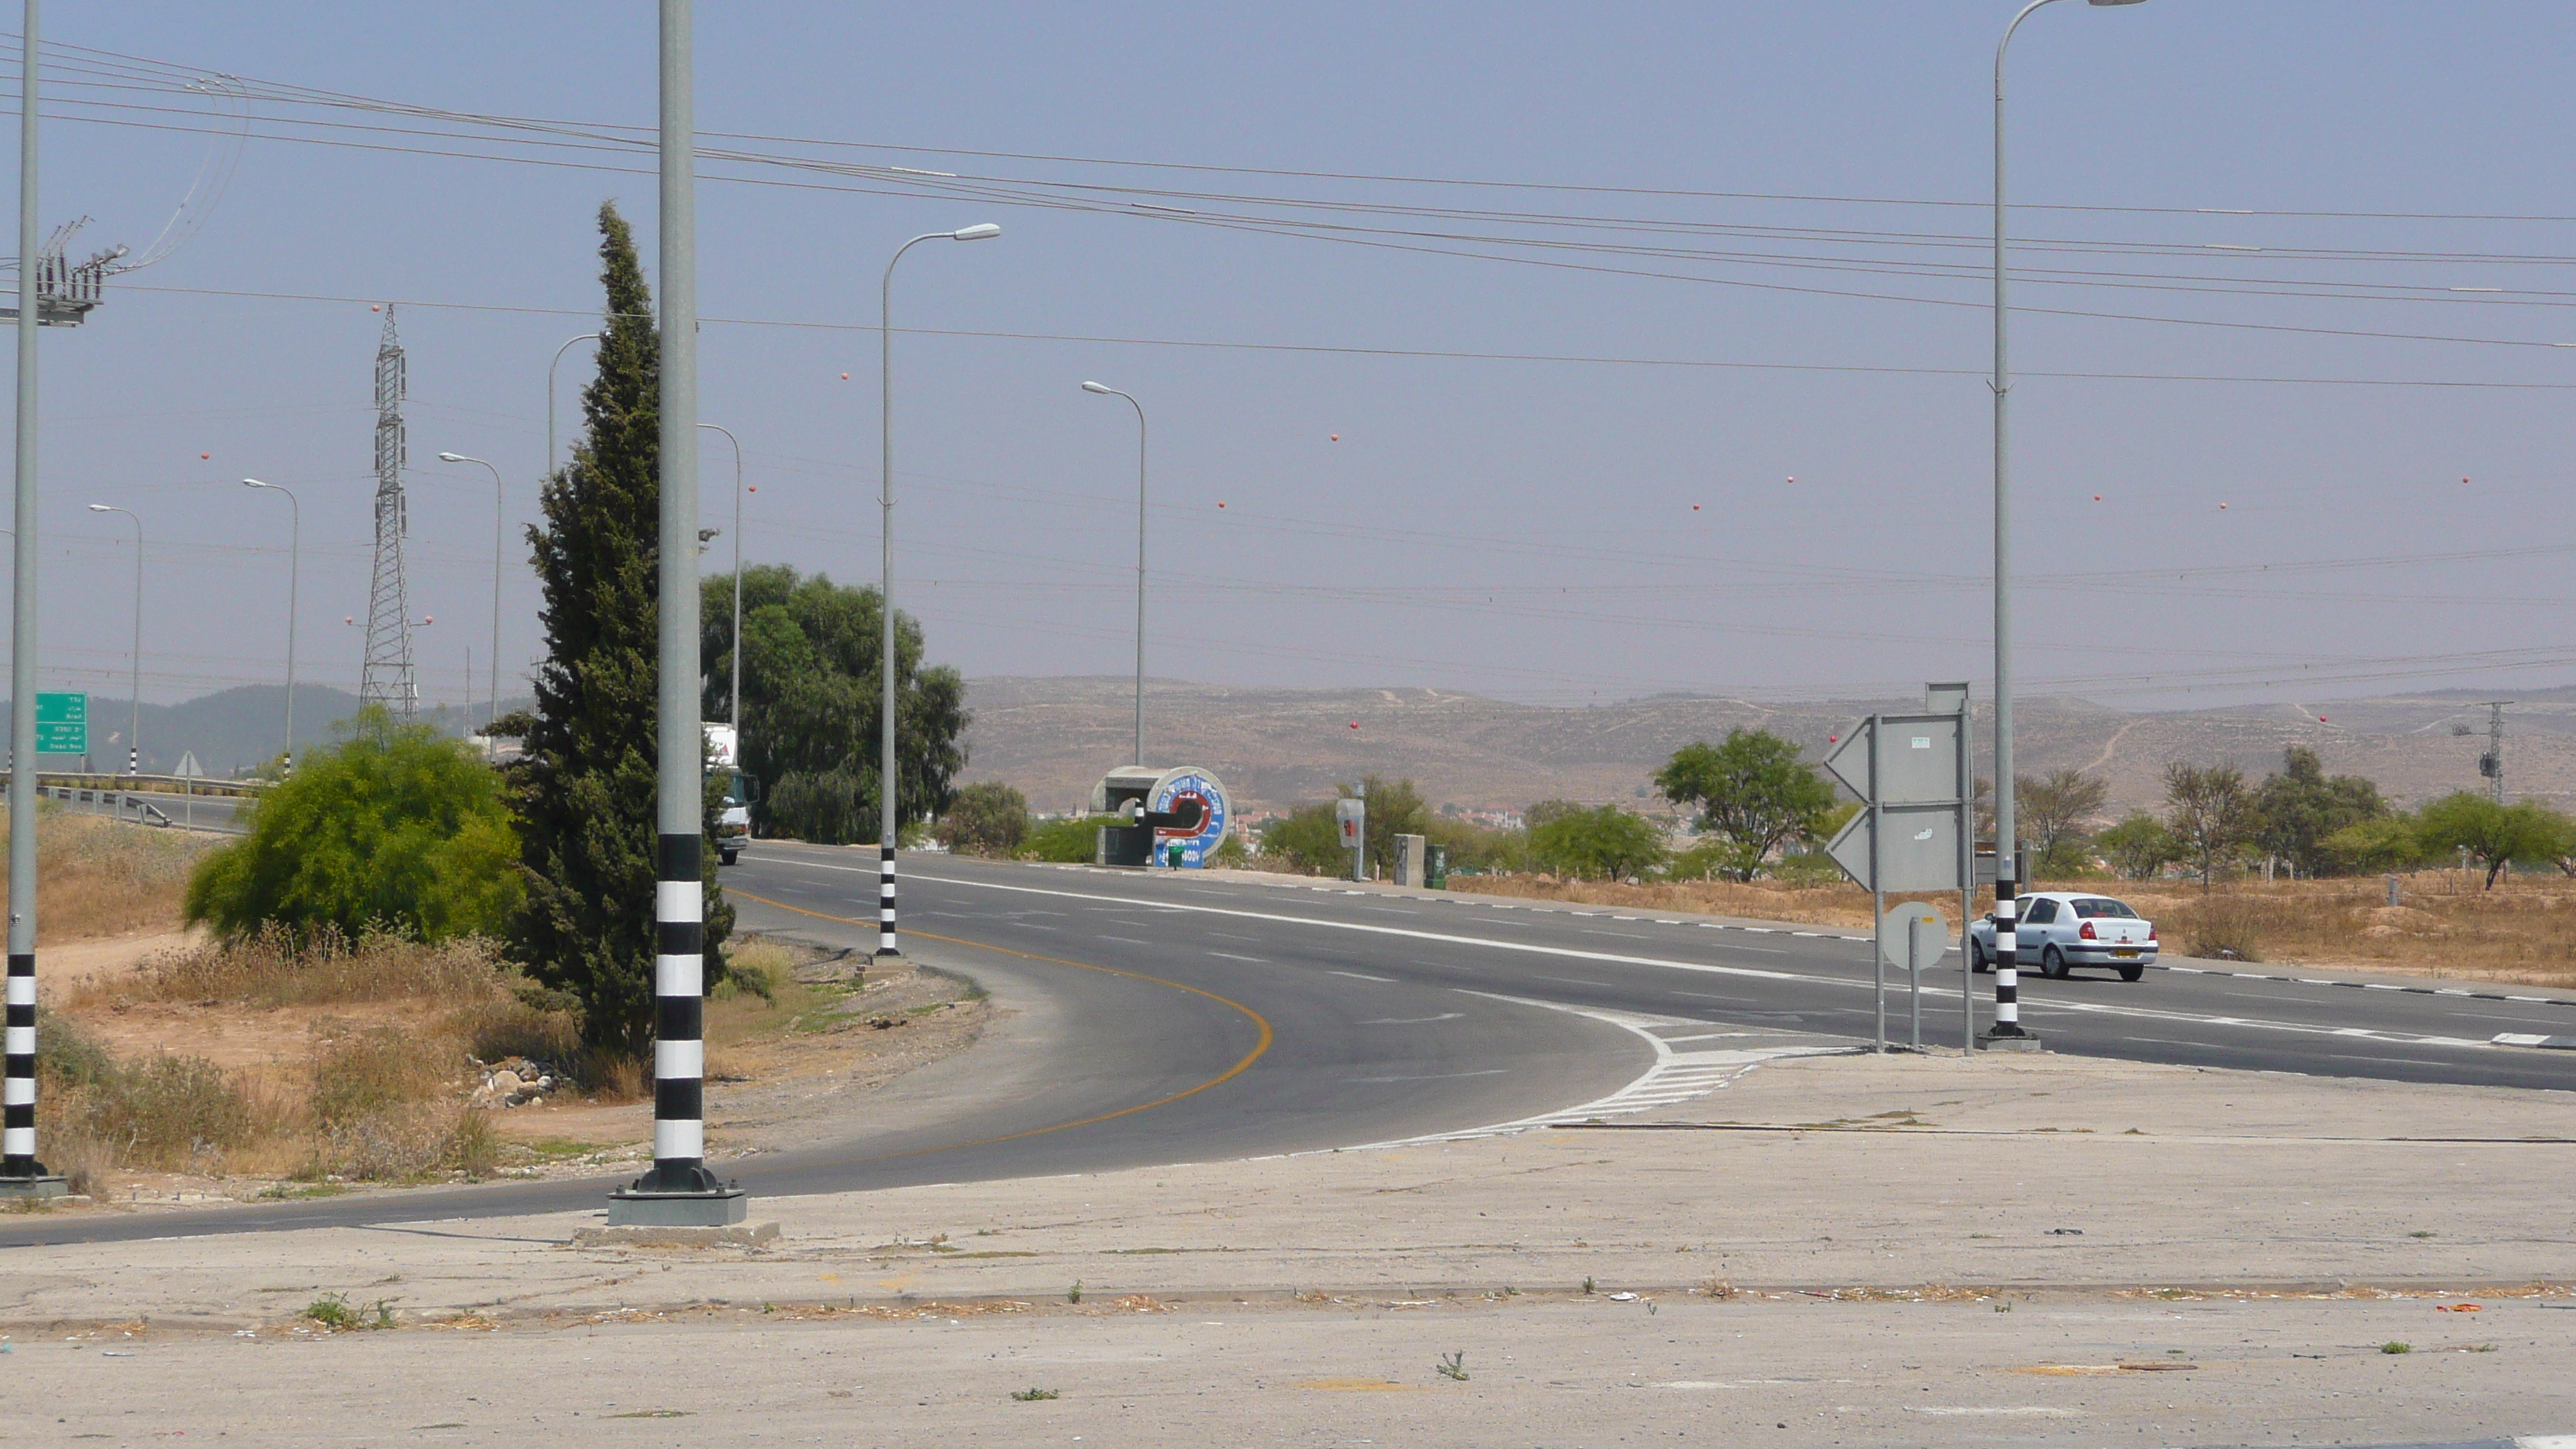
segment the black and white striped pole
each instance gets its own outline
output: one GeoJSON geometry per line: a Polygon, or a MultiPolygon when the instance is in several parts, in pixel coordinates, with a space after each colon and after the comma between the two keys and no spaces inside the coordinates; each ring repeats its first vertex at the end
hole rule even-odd
{"type": "MultiPolygon", "coordinates": [[[[2019,1024],[2017,998],[2017,920],[2016,883],[2008,865],[1998,873],[1995,924],[1995,1014],[1992,1026],[1980,1039],[1983,1044],[1991,1046],[1998,1042],[2037,1041],[2019,1024]]],[[[1999,847],[1998,862],[2008,859],[1999,847]]]]}
{"type": "Polygon", "coordinates": [[[660,321],[657,754],[655,935],[654,1162],[652,1170],[612,1196],[610,1226],[723,1226],[743,1221],[748,1204],[739,1186],[720,1184],[705,1164],[703,1075],[704,923],[703,873],[705,740],[700,715],[699,589],[697,579],[696,317],[690,0],[660,0],[660,251],[663,291],[660,321]]]}
{"type": "MultiPolygon", "coordinates": [[[[12,695],[9,726],[11,769],[8,782],[9,890],[4,1027],[0,1027],[0,1057],[5,1057],[5,1077],[0,1077],[0,1196],[53,1197],[66,1191],[62,1178],[48,1173],[36,1155],[35,974],[37,880],[36,803],[37,797],[36,698],[38,537],[37,413],[39,268],[23,261],[19,269],[16,401],[12,695]]],[[[31,260],[39,255],[37,219],[39,0],[25,0],[22,36],[19,256],[31,260]]]]}
{"type": "Polygon", "coordinates": [[[889,841],[880,845],[879,938],[876,954],[881,957],[898,955],[897,933],[896,876],[897,869],[895,844],[889,841]]]}

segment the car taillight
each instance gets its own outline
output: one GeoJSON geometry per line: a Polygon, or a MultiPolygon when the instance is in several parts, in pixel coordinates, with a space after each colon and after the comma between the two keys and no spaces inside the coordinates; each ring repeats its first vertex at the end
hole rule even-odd
{"type": "Polygon", "coordinates": [[[2085,940],[2096,940],[2097,936],[2094,924],[2087,920],[2080,928],[2079,937],[2085,940]]]}
{"type": "Polygon", "coordinates": [[[2155,943],[2158,939],[2155,929],[2150,924],[2148,939],[2149,943],[2155,943]]]}

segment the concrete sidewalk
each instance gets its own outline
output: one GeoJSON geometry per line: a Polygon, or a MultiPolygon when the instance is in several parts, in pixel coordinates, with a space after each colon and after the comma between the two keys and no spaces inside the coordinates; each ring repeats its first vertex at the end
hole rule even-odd
{"type": "Polygon", "coordinates": [[[773,1200],[754,1209],[784,1230],[774,1246],[686,1251],[566,1246],[590,1214],[10,1251],[0,1258],[0,1396],[22,1382],[59,1405],[60,1434],[222,1430],[257,1443],[319,1428],[459,1423],[428,1438],[620,1413],[701,1414],[673,1442],[821,1433],[895,1445],[1023,1436],[1120,1444],[1295,1442],[1606,1444],[1650,1437],[1733,1443],[1759,1426],[1773,1442],[2453,1442],[2576,1426],[2576,1115],[2566,1094],[2334,1081],[2062,1059],[1809,1057],[1752,1067],[1715,1095],[1609,1126],[1114,1174],[773,1200]],[[321,1335],[301,1311],[327,1293],[390,1304],[397,1332],[321,1335]],[[240,1378],[252,1387],[210,1400],[189,1386],[240,1378]],[[1448,1352],[1466,1352],[1465,1382],[1434,1371],[1448,1352]],[[1063,1400],[1012,1401],[1025,1388],[1057,1388],[1063,1400]]]}

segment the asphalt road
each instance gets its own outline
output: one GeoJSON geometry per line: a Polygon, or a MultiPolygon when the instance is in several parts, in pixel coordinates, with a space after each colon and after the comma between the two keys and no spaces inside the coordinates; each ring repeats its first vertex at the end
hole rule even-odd
{"type": "MultiPolygon", "coordinates": [[[[978,1051],[925,1070],[957,1108],[854,1134],[841,1146],[745,1159],[724,1167],[759,1197],[1075,1172],[1345,1146],[1481,1128],[1658,1090],[1675,1052],[1853,1046],[1872,1034],[1870,942],[1838,932],[1776,929],[1441,892],[1393,892],[1214,875],[1114,872],[915,855],[907,858],[901,896],[907,949],[924,963],[968,971],[1022,1011],[1015,1052],[978,1051]]],[[[2576,998],[2542,992],[2383,987],[2176,966],[2131,985],[2110,977],[2024,978],[2024,1021],[2057,1052],[2229,1068],[2559,1090],[2576,1089],[2576,1053],[2492,1045],[2497,1033],[2576,1034],[2576,998]]],[[[64,1218],[0,1227],[0,1246],[596,1208],[613,1180],[507,1184],[120,1218],[64,1218]]],[[[747,928],[781,928],[864,949],[874,944],[874,853],[763,843],[723,877],[747,928]]],[[[1955,954],[1925,995],[1924,1040],[1951,1045],[1962,1037],[1955,954]]],[[[1889,1019],[1900,1040],[1906,1017],[1898,994],[1889,1019]]]]}
{"type": "MultiPolygon", "coordinates": [[[[1443,892],[1365,892],[1314,883],[1260,884],[1218,874],[1144,874],[914,856],[904,886],[906,919],[933,931],[971,928],[979,940],[1030,951],[1089,936],[1169,962],[1194,944],[1213,963],[1229,951],[1296,974],[1352,962],[1404,989],[1471,989],[1561,1005],[1862,1039],[1872,1036],[1871,942],[1844,930],[1746,928],[1655,914],[1443,892]]],[[[2576,1090],[2576,1053],[2496,1045],[2497,1034],[2576,1035],[2576,994],[2507,987],[2374,984],[2198,962],[2162,964],[2135,985],[2098,972],[2058,981],[2022,974],[2022,1021],[2057,1052],[2157,1062],[2437,1083],[2576,1090]]],[[[874,861],[850,853],[771,847],[743,869],[736,888],[807,909],[861,915],[874,861]]],[[[1956,953],[1927,982],[1922,1034],[1929,1045],[1962,1041],[1956,953]]],[[[1980,1025],[1990,1020],[1991,976],[1976,979],[1980,1025]]],[[[1904,1035],[1904,997],[1891,996],[1891,1032],[1904,1035]]]]}

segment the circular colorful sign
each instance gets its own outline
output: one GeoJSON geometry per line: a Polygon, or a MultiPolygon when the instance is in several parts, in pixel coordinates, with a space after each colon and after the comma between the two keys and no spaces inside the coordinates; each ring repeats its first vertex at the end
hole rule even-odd
{"type": "Polygon", "coordinates": [[[1169,848],[1176,843],[1182,847],[1180,864],[1186,868],[1203,868],[1222,842],[1232,814],[1222,786],[1214,775],[1203,770],[1183,769],[1166,772],[1156,783],[1146,807],[1156,813],[1170,813],[1182,808],[1183,800],[1196,800],[1201,808],[1200,822],[1195,829],[1163,828],[1156,829],[1153,863],[1158,866],[1169,864],[1169,848]]]}

